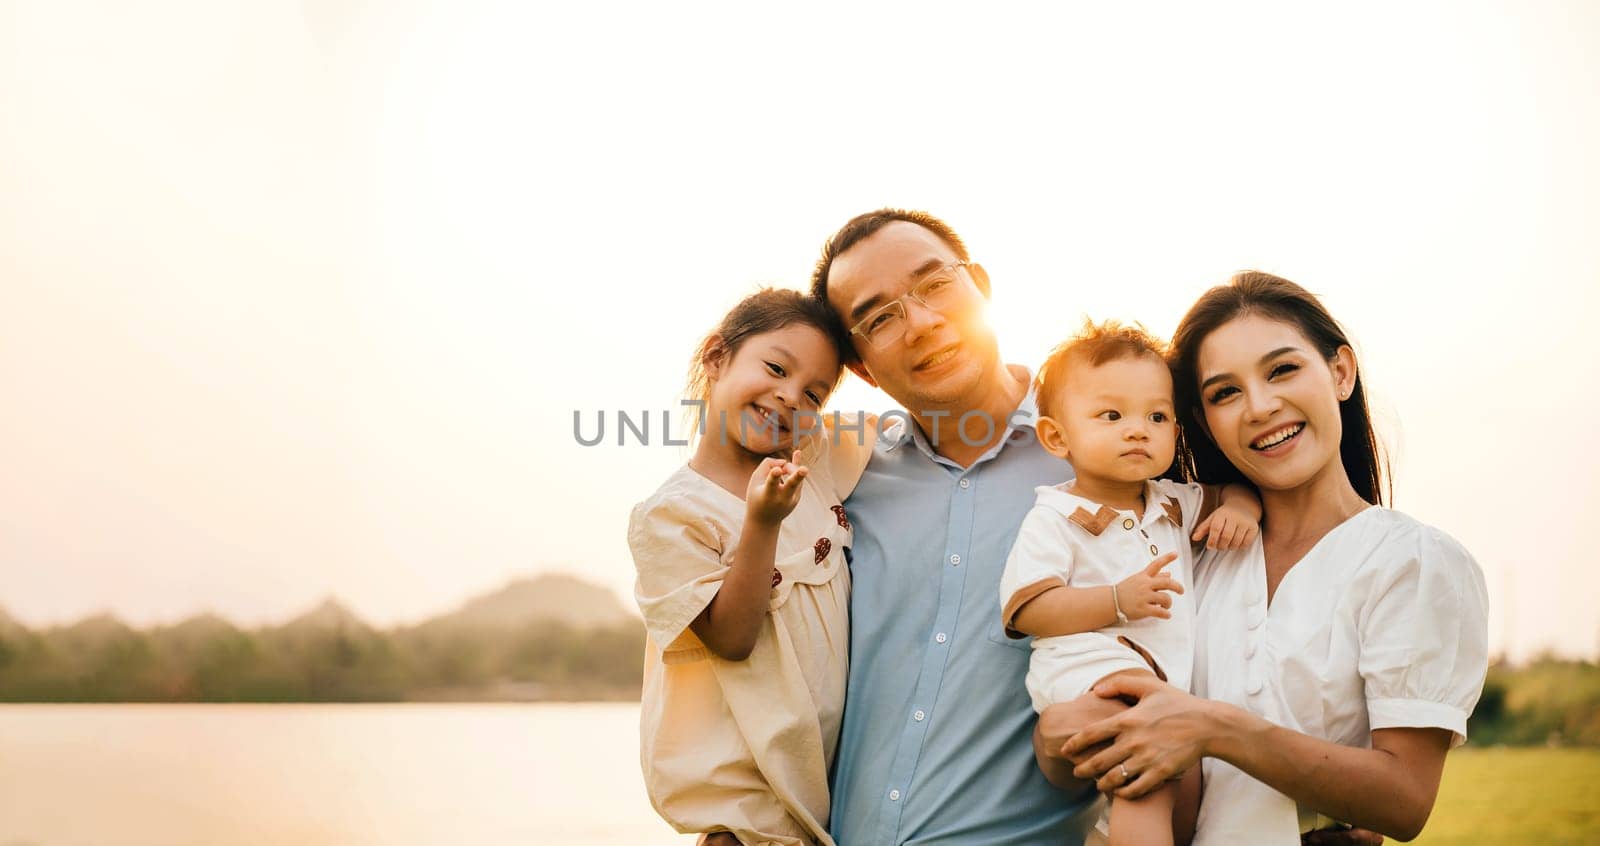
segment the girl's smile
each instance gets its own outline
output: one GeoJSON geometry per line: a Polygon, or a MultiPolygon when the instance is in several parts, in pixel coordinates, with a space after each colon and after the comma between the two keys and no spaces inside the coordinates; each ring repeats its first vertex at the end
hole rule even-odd
{"type": "Polygon", "coordinates": [[[708,420],[723,428],[720,433],[709,433],[712,439],[760,457],[795,449],[797,436],[817,426],[813,419],[796,420],[801,414],[816,415],[832,388],[839,367],[837,352],[826,336],[814,327],[799,323],[746,338],[729,360],[718,361],[711,369],[711,388],[707,410],[708,420]]]}

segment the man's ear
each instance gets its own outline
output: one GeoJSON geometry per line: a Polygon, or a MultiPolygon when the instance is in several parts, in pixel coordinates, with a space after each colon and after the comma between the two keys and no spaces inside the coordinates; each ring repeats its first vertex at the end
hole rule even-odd
{"type": "Polygon", "coordinates": [[[873,387],[878,387],[878,384],[866,369],[863,363],[858,360],[846,365],[849,370],[864,381],[873,387]]]}
{"type": "Polygon", "coordinates": [[[1052,418],[1047,416],[1041,416],[1037,418],[1035,427],[1037,436],[1041,444],[1050,454],[1065,460],[1070,460],[1070,452],[1063,428],[1052,418]]]}
{"type": "Polygon", "coordinates": [[[991,293],[991,285],[989,277],[986,270],[979,263],[973,262],[969,262],[967,267],[975,284],[986,299],[992,298],[991,293]]]}

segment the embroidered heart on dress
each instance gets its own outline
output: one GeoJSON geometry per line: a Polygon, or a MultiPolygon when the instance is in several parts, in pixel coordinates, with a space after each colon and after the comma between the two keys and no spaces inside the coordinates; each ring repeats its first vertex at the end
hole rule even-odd
{"type": "Polygon", "coordinates": [[[830,507],[835,515],[839,526],[846,529],[850,529],[850,524],[846,514],[846,511],[842,505],[835,505],[830,507]]]}
{"type": "Polygon", "coordinates": [[[782,582],[783,578],[781,572],[775,568],[773,571],[771,586],[775,588],[782,582]]]}
{"type": "Polygon", "coordinates": [[[827,538],[819,538],[814,547],[814,563],[819,564],[825,559],[831,550],[831,541],[827,538]]]}

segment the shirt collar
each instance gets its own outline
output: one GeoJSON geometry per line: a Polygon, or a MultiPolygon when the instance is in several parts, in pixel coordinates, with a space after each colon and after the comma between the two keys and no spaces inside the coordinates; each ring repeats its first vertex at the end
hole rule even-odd
{"type": "MultiPolygon", "coordinates": [[[[1017,407],[1006,417],[1007,433],[1001,444],[1008,443],[1023,437],[1036,436],[1035,428],[1038,416],[1037,401],[1032,371],[1021,365],[1007,365],[1009,371],[1023,379],[1028,387],[1017,407]]],[[[893,451],[908,441],[914,441],[923,454],[933,457],[934,452],[927,438],[908,413],[902,410],[897,410],[883,416],[892,418],[892,422],[882,430],[880,438],[885,444],[886,451],[893,451]]],[[[941,424],[941,433],[946,425],[953,427],[959,420],[959,414],[943,420],[941,424]]]]}
{"type": "MultiPolygon", "coordinates": [[[[1126,513],[1067,491],[1070,482],[1055,486],[1043,486],[1036,489],[1038,504],[1046,505],[1094,536],[1098,536],[1117,518],[1126,513]]],[[[1165,494],[1155,480],[1146,481],[1144,516],[1138,521],[1141,526],[1165,518],[1180,528],[1184,525],[1181,506],[1176,499],[1165,494]]]]}

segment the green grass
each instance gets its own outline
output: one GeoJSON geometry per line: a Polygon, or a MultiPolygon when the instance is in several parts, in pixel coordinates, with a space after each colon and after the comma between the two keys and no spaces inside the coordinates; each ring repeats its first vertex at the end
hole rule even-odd
{"type": "Polygon", "coordinates": [[[1428,846],[1455,846],[1467,844],[1539,844],[1543,846],[1588,846],[1600,843],[1600,749],[1586,748],[1552,749],[1547,748],[1467,747],[1449,753],[1438,800],[1423,834],[1414,842],[1428,846]]]}

